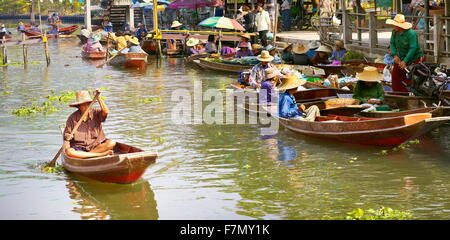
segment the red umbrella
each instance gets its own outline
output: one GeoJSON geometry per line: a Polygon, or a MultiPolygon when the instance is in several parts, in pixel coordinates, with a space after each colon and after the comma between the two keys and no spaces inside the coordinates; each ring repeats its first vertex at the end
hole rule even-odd
{"type": "Polygon", "coordinates": [[[220,0],[175,0],[167,7],[170,8],[196,8],[211,7],[215,7],[222,6],[225,4],[220,0]]]}

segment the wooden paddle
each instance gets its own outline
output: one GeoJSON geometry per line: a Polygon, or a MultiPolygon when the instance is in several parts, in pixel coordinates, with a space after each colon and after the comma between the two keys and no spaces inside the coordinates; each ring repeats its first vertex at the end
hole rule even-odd
{"type": "MultiPolygon", "coordinates": [[[[97,92],[93,100],[90,104],[88,108],[83,114],[80,119],[75,126],[70,134],[71,135],[75,134],[79,127],[83,121],[83,120],[88,114],[90,109],[94,104],[98,98],[100,94],[100,92],[97,92]]],[[[70,141],[65,140],[63,145],[59,150],[55,156],[52,160],[52,161],[48,163],[45,167],[54,167],[57,160],[62,152],[63,151],[69,146],[70,141]]]]}
{"type": "Polygon", "coordinates": [[[115,55],[103,63],[97,66],[97,68],[101,68],[102,67],[106,64],[108,63],[117,56],[120,54],[116,54],[118,55],[115,55]]]}

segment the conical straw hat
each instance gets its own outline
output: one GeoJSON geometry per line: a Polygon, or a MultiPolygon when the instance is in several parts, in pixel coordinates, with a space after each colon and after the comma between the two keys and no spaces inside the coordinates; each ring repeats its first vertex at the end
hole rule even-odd
{"type": "Polygon", "coordinates": [[[368,66],[364,68],[363,72],[359,73],[356,74],[356,78],[359,80],[369,82],[376,82],[380,81],[384,79],[382,74],[377,71],[379,70],[375,67],[371,66],[368,66]]]}
{"type": "Polygon", "coordinates": [[[273,68],[267,68],[265,71],[265,79],[268,80],[266,79],[271,79],[279,75],[279,73],[277,69],[273,68]]]}
{"type": "Polygon", "coordinates": [[[195,38],[191,38],[187,41],[186,45],[190,47],[197,45],[199,43],[199,39],[195,38]]]}
{"type": "Polygon", "coordinates": [[[395,19],[388,19],[386,20],[386,24],[388,24],[392,25],[397,26],[404,29],[408,29],[412,28],[412,23],[406,22],[405,20],[405,16],[402,14],[398,14],[393,18],[395,19]]]}
{"type": "Polygon", "coordinates": [[[332,52],[331,49],[330,49],[326,46],[322,45],[315,51],[319,52],[323,52],[330,53],[332,52]]]}
{"type": "Polygon", "coordinates": [[[305,45],[301,44],[295,44],[293,48],[293,52],[296,54],[302,54],[306,53],[309,49],[305,45]]]}
{"type": "Polygon", "coordinates": [[[283,77],[282,81],[283,81],[281,85],[278,88],[278,90],[282,91],[292,89],[297,88],[300,86],[301,86],[306,83],[306,81],[305,79],[301,79],[296,76],[292,74],[284,77],[283,77]]]}
{"type": "Polygon", "coordinates": [[[173,21],[172,26],[171,24],[171,28],[182,26],[182,24],[178,21],[173,21]]]}
{"type": "Polygon", "coordinates": [[[69,105],[71,107],[75,107],[79,105],[84,103],[88,103],[92,102],[92,100],[88,92],[89,91],[80,91],[76,92],[76,102],[73,103],[69,105]]]}

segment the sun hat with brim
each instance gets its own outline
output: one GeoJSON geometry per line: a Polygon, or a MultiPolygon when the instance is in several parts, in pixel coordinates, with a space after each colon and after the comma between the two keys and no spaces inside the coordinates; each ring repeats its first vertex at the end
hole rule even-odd
{"type": "Polygon", "coordinates": [[[342,48],[344,48],[344,42],[341,40],[336,40],[335,43],[336,46],[342,48]]]}
{"type": "Polygon", "coordinates": [[[398,14],[393,18],[395,19],[388,19],[386,20],[386,24],[388,24],[392,25],[397,26],[404,29],[408,29],[412,28],[413,24],[405,21],[405,16],[402,14],[398,14]]]}
{"type": "Polygon", "coordinates": [[[279,75],[278,71],[276,70],[278,69],[271,68],[267,68],[265,71],[265,80],[271,79],[279,75]]]}
{"type": "Polygon", "coordinates": [[[306,80],[301,78],[298,78],[296,75],[292,74],[284,77],[283,76],[282,83],[278,88],[278,90],[283,91],[289,90],[291,89],[295,89],[301,86],[306,83],[306,80]]]}
{"type": "Polygon", "coordinates": [[[171,24],[171,28],[183,26],[182,25],[179,21],[173,21],[172,26],[171,24]]]}
{"type": "Polygon", "coordinates": [[[363,72],[357,73],[356,74],[356,78],[359,80],[369,82],[376,82],[380,81],[384,79],[383,75],[380,73],[379,73],[377,68],[372,66],[368,66],[364,68],[363,72]]]}
{"type": "Polygon", "coordinates": [[[313,41],[309,43],[308,46],[310,49],[315,49],[320,47],[321,46],[320,42],[316,41],[313,41]]]}
{"type": "Polygon", "coordinates": [[[190,47],[197,45],[199,43],[199,39],[195,38],[191,38],[187,41],[186,45],[190,47]]]}
{"type": "Polygon", "coordinates": [[[129,40],[129,41],[131,44],[138,45],[140,44],[138,38],[134,37],[129,40]]]}
{"type": "Polygon", "coordinates": [[[252,49],[259,49],[264,48],[260,45],[258,44],[253,44],[251,45],[252,49]]]}
{"type": "Polygon", "coordinates": [[[295,44],[293,48],[293,52],[296,54],[302,54],[306,53],[309,49],[305,45],[301,44],[295,44]]]}
{"type": "Polygon", "coordinates": [[[316,51],[318,52],[322,52],[331,53],[332,51],[326,46],[322,46],[324,45],[320,46],[319,49],[318,47],[316,51]]]}
{"type": "Polygon", "coordinates": [[[94,36],[92,39],[92,43],[96,43],[100,41],[101,40],[100,36],[94,36]]]}
{"type": "Polygon", "coordinates": [[[248,34],[243,34],[239,36],[245,38],[249,40],[251,39],[251,36],[248,34]]]}
{"type": "Polygon", "coordinates": [[[72,107],[76,107],[84,103],[89,103],[93,101],[91,97],[90,96],[88,91],[79,91],[77,92],[76,93],[76,102],[73,103],[68,106],[72,107]]]}
{"type": "Polygon", "coordinates": [[[270,55],[268,51],[264,50],[263,50],[259,56],[258,55],[257,60],[261,61],[262,62],[269,62],[273,61],[274,57],[270,55]]]}

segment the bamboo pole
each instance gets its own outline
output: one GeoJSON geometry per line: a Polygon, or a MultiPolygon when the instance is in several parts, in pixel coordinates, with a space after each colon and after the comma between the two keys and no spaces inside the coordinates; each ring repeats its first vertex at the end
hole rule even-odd
{"type": "Polygon", "coordinates": [[[7,64],[8,60],[7,55],[7,50],[6,46],[3,46],[2,49],[2,59],[3,57],[2,61],[3,65],[7,64]]]}
{"type": "Polygon", "coordinates": [[[24,66],[27,66],[28,60],[27,61],[28,56],[27,51],[27,45],[25,44],[23,44],[23,54],[24,66]]]}
{"type": "MultiPolygon", "coordinates": [[[[153,2],[153,23],[155,35],[159,38],[160,34],[158,27],[158,16],[157,5],[157,1],[155,0],[153,2]]],[[[160,39],[158,39],[156,40],[158,52],[157,57],[158,55],[161,59],[162,58],[162,54],[161,43],[160,39]]]]}

